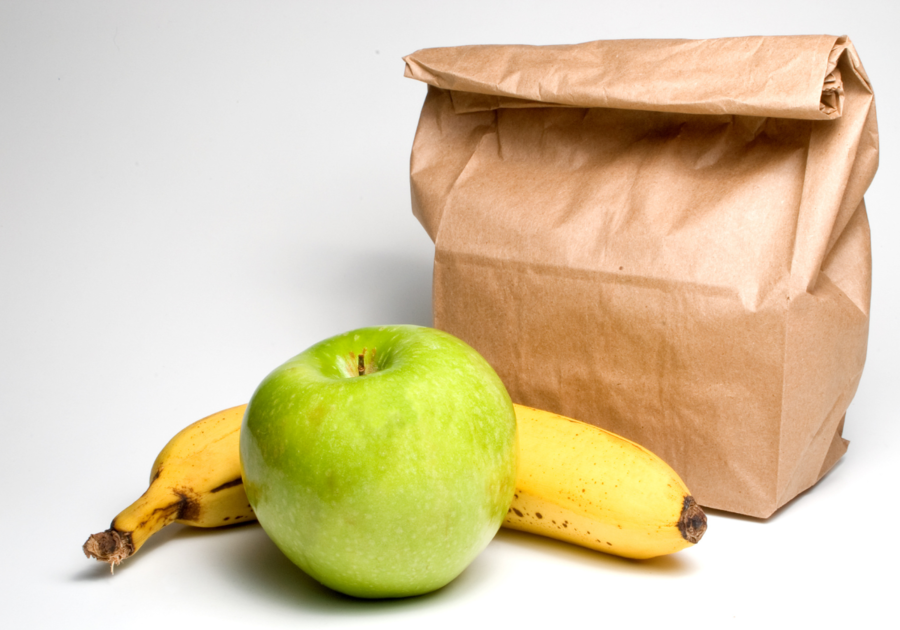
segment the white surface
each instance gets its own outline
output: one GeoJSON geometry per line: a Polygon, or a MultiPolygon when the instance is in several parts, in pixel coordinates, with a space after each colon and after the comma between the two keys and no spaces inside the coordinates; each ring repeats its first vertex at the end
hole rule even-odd
{"type": "Polygon", "coordinates": [[[0,390],[4,553],[2,626],[10,628],[153,626],[294,628],[538,626],[639,627],[747,626],[778,619],[811,627],[872,627],[888,617],[896,585],[897,459],[900,453],[896,375],[900,220],[895,201],[900,73],[895,32],[900,14],[894,1],[818,2],[480,2],[446,3],[148,2],[0,2],[0,390]],[[401,56],[423,47],[481,43],[570,43],[598,39],[801,33],[850,34],[875,86],[883,151],[881,167],[867,198],[873,234],[875,276],[868,364],[844,431],[852,443],[846,457],[822,483],[766,522],[713,512],[702,544],[671,557],[638,564],[505,530],[456,582],[429,597],[389,602],[354,601],[320,588],[281,556],[257,525],[203,533],[176,525],[156,536],[113,576],[81,554],[80,545],[142,491],[155,454],[177,429],[213,411],[244,402],[267,371],[319,339],[359,326],[381,323],[430,323],[432,244],[409,210],[408,155],[426,86],[404,78],[401,56]]]}

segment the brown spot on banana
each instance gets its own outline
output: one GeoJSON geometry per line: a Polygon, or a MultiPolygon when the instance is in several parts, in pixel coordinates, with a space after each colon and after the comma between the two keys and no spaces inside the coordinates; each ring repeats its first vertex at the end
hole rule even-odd
{"type": "Polygon", "coordinates": [[[223,490],[240,485],[242,485],[243,481],[241,477],[232,480],[224,483],[210,490],[210,493],[216,493],[223,490]]]}
{"type": "MultiPolygon", "coordinates": [[[[151,533],[181,517],[182,507],[187,500],[184,495],[176,491],[177,500],[172,500],[149,511],[144,512],[140,520],[135,524],[132,520],[130,526],[123,524],[123,514],[116,517],[112,522],[111,529],[132,536],[134,531],[149,529],[151,533]]],[[[127,523],[130,519],[124,519],[127,523]]]]}
{"type": "Polygon", "coordinates": [[[690,543],[695,544],[701,539],[707,528],[707,518],[701,507],[695,501],[692,496],[689,495],[684,498],[683,506],[678,523],[678,528],[683,538],[690,543]]]}
{"type": "Polygon", "coordinates": [[[201,505],[194,493],[190,491],[182,489],[178,489],[174,491],[180,498],[177,507],[176,520],[190,521],[197,520],[200,515],[201,505]]]}

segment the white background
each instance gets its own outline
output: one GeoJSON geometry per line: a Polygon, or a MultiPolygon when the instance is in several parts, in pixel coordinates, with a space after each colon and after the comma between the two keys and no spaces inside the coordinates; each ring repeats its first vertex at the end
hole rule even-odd
{"type": "Polygon", "coordinates": [[[0,624],[7,628],[161,627],[339,628],[500,626],[679,627],[803,623],[803,627],[874,626],[886,619],[897,587],[898,459],[900,455],[896,367],[900,222],[896,200],[900,68],[896,31],[900,14],[894,1],[820,1],[496,2],[448,2],[0,2],[0,455],[2,556],[0,624]],[[155,454],[178,429],[214,411],[245,402],[266,372],[316,341],[351,328],[382,323],[429,323],[433,245],[409,210],[408,156],[426,86],[404,78],[401,56],[425,47],[485,43],[559,44],[599,39],[726,36],[807,33],[850,34],[875,87],[883,151],[880,170],[867,196],[874,250],[874,287],[868,364],[845,426],[850,452],[825,480],[766,522],[714,512],[702,544],[672,556],[640,564],[505,530],[458,580],[433,595],[402,601],[364,602],[340,596],[320,587],[285,560],[257,525],[211,532],[173,525],[155,537],[114,575],[81,554],[81,544],[143,491],[155,454]]]}

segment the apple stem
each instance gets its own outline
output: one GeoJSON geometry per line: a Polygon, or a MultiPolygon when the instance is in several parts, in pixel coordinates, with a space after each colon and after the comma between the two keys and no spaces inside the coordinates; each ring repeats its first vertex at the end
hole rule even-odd
{"type": "Polygon", "coordinates": [[[373,373],[377,371],[377,367],[375,361],[376,348],[372,348],[370,351],[368,348],[364,348],[361,354],[358,355],[358,362],[357,366],[358,370],[358,375],[361,376],[373,373]]]}
{"type": "Polygon", "coordinates": [[[375,359],[376,349],[363,348],[362,352],[351,351],[346,364],[348,376],[362,376],[376,372],[378,369],[375,359]]]}

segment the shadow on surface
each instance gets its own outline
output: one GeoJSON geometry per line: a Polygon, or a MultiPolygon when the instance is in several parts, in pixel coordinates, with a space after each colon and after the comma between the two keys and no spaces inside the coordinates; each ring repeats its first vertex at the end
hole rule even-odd
{"type": "MultiPolygon", "coordinates": [[[[150,558],[156,548],[176,540],[193,538],[199,536],[207,536],[226,535],[230,532],[247,529],[254,527],[259,528],[258,524],[254,522],[209,529],[193,527],[175,523],[165,527],[150,537],[136,554],[122,562],[115,570],[116,573],[136,569],[146,558],[150,558]]],[[[72,581],[89,581],[109,578],[111,574],[109,564],[93,559],[85,558],[87,565],[71,577],[72,581]]]]}
{"type": "Polygon", "coordinates": [[[231,572],[238,582],[241,590],[261,599],[270,601],[281,606],[309,611],[321,614],[334,614],[345,616],[360,614],[386,613],[418,607],[435,598],[442,598],[460,588],[466,589],[464,574],[447,586],[432,593],[404,599],[361,599],[341,594],[324,586],[306,574],[289,560],[267,536],[260,526],[245,535],[229,556],[220,558],[223,570],[231,572]]]}
{"type": "Polygon", "coordinates": [[[766,518],[752,516],[711,508],[704,507],[704,512],[717,518],[723,518],[740,521],[763,524],[770,523],[774,523],[780,520],[785,513],[789,513],[794,509],[793,505],[802,503],[806,498],[814,496],[817,491],[821,491],[828,484],[829,480],[844,464],[844,459],[840,459],[835,464],[827,473],[812,486],[803,491],[791,499],[785,504],[780,507],[770,516],[766,518]]]}
{"type": "Polygon", "coordinates": [[[501,528],[493,544],[501,544],[519,547],[527,550],[550,555],[579,565],[604,571],[672,577],[680,577],[692,574],[697,570],[696,566],[685,554],[690,548],[674,554],[643,560],[636,560],[603,553],[558,540],[525,532],[501,528]]]}
{"type": "MultiPolygon", "coordinates": [[[[459,576],[445,587],[431,593],[411,598],[372,600],[350,597],[327,588],[295,566],[270,540],[258,523],[211,529],[204,529],[175,524],[165,528],[150,538],[140,551],[117,568],[116,573],[138,570],[145,558],[152,558],[157,547],[199,537],[231,537],[227,545],[227,552],[208,556],[209,569],[219,574],[239,592],[280,607],[310,612],[314,614],[352,617],[357,615],[394,614],[452,600],[480,589],[504,571],[500,563],[492,562],[492,553],[483,553],[459,576]]],[[[646,560],[631,560],[598,552],[560,541],[523,532],[501,528],[491,545],[517,548],[527,553],[546,554],[562,561],[604,572],[638,574],[668,577],[680,577],[695,573],[697,566],[682,553],[646,560]]],[[[87,560],[85,567],[70,577],[72,581],[80,582],[113,579],[106,564],[87,560]]]]}

